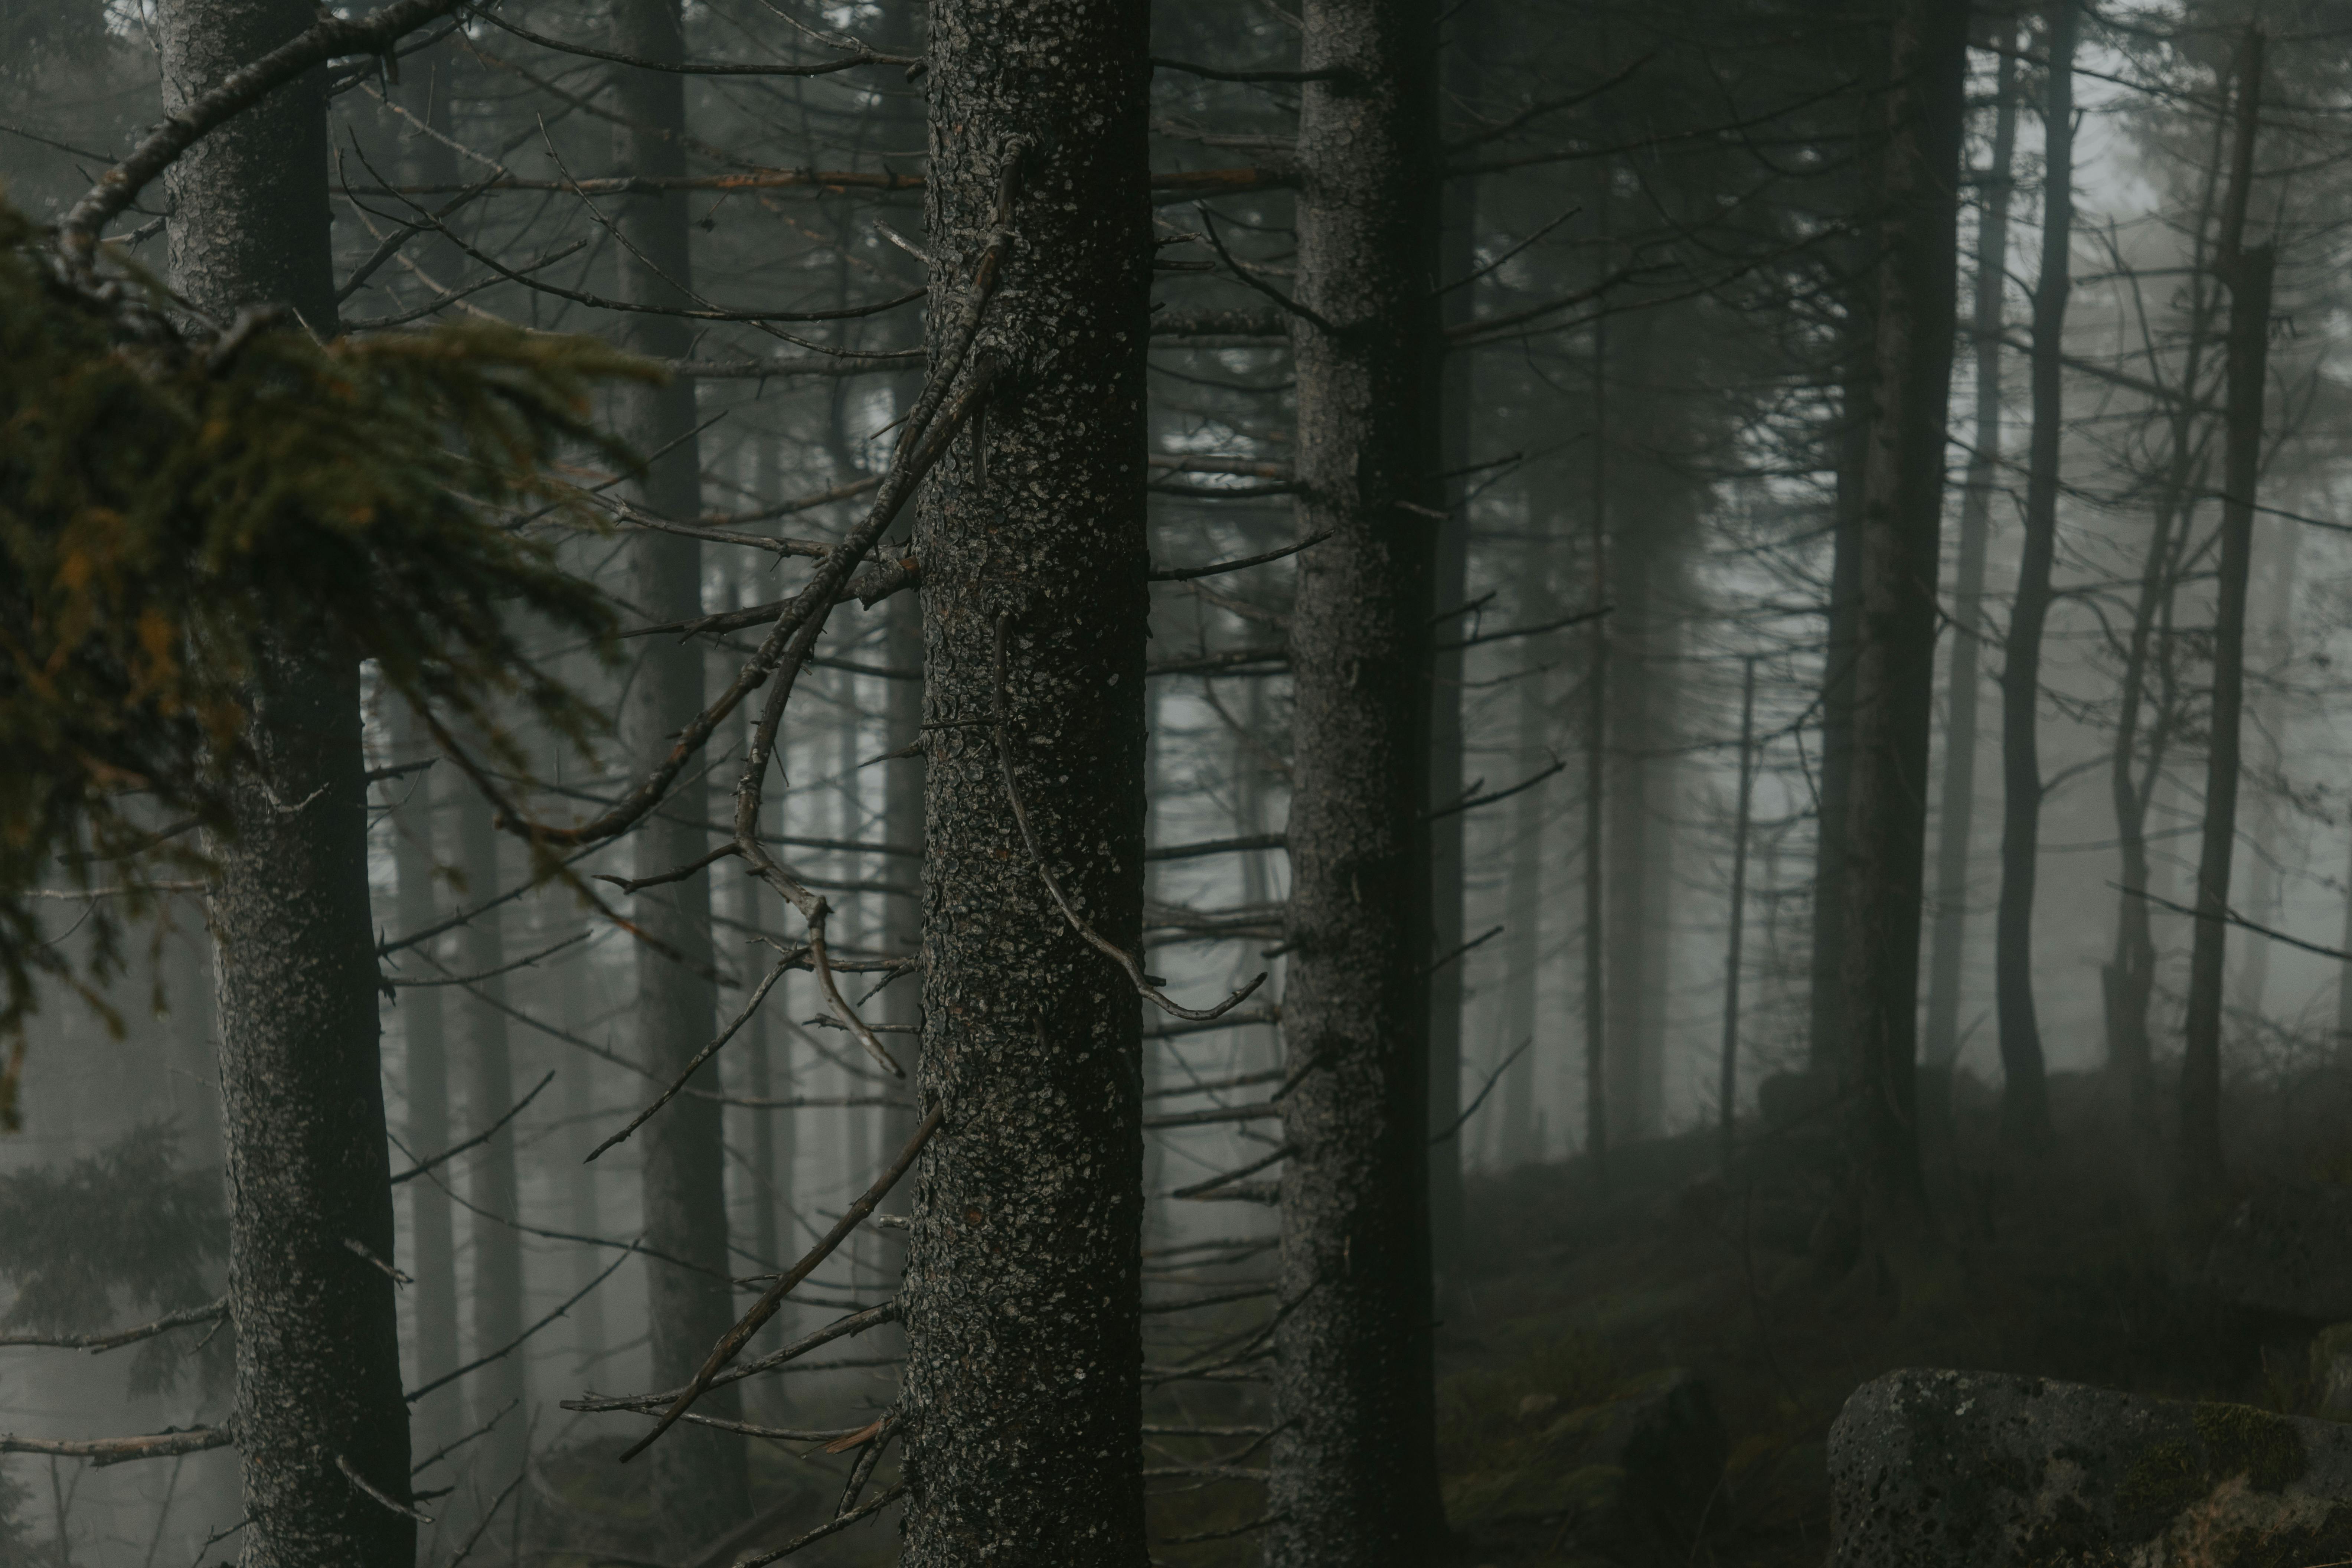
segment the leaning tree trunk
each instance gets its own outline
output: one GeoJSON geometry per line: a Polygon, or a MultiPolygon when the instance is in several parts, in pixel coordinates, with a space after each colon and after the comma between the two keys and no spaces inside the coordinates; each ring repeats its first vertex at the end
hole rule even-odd
{"type": "Polygon", "coordinates": [[[2245,624],[2256,488],[2260,477],[2270,309],[2275,253],[2272,246],[2244,247],[2263,79],[2263,35],[2250,26],[2242,50],[2236,98],[2237,129],[2218,268],[2231,294],[2225,361],[2224,475],[2214,630],[2208,765],[2179,1090],[2181,1180],[2185,1194],[2214,1195],[2224,1177],[2220,1116],[2221,1018],[2241,759],[2245,624]]]}
{"type": "MultiPolygon", "coordinates": [[[[257,1568],[408,1568],[415,1552],[413,1520],[363,1493],[346,1471],[402,1503],[410,1498],[408,1413],[403,1400],[392,1264],[394,1234],[379,1051],[377,972],[369,901],[366,802],[357,663],[306,649],[301,627],[290,626],[261,656],[249,697],[250,765],[233,785],[233,836],[221,844],[211,903],[217,953],[219,1051],[230,1203],[230,1308],[236,1330],[236,1429],[250,1520],[242,1559],[257,1568]]],[[[336,326],[328,209],[324,72],[316,70],[194,146],[171,171],[170,264],[178,292],[223,322],[247,305],[285,303],[321,336],[336,326]]],[[[160,13],[161,65],[168,111],[311,25],[313,11],[299,0],[170,0],[160,13]]]]}
{"type": "Polygon", "coordinates": [[[1428,731],[1425,690],[1435,544],[1437,377],[1428,361],[1436,225],[1435,7],[1426,0],[1313,0],[1304,8],[1303,68],[1340,77],[1307,84],[1300,109],[1297,297],[1306,315],[1291,324],[1297,391],[1298,533],[1330,536],[1302,556],[1294,611],[1293,801],[1283,1030],[1294,1088],[1286,1100],[1280,1282],[1266,1562],[1276,1566],[1424,1564],[1443,1530],[1433,1446],[1430,1247],[1427,1207],[1428,731]]]}
{"type": "Polygon", "coordinates": [[[942,1115],[918,1166],[901,1308],[908,1347],[901,1394],[909,1494],[901,1561],[911,1568],[961,1568],[979,1563],[1139,1566],[1146,1562],[1140,1450],[1141,1068],[1138,996],[1118,963],[1078,935],[1046,887],[1046,871],[1099,935],[1135,955],[1141,931],[1147,541],[1142,463],[1151,224],[1147,190],[1148,9],[1137,0],[1040,0],[1014,9],[980,0],[937,0],[929,13],[930,118],[927,209],[934,325],[954,320],[1007,189],[1010,246],[971,363],[1002,367],[984,416],[936,468],[918,521],[929,731],[919,1107],[942,1115]],[[1045,866],[1034,863],[1013,795],[1016,789],[1045,866]]]}
{"type": "Polygon", "coordinates": [[[2032,992],[2032,926],[2043,784],[2038,748],[2042,640],[2051,605],[2063,431],[2063,338],[2071,281],[2073,112],[2073,70],[2078,19],[2074,0],[2050,0],[2047,11],[2047,84],[2043,110],[2045,157],[2042,244],[2034,300],[2031,368],[2032,405],[2021,562],[2001,677],[2004,787],[2000,891],[1996,921],[1996,1010],[2004,1081],[2001,1130],[2005,1142],[2038,1150],[2051,1142],[2044,1059],[2032,992]]]}
{"type": "MultiPolygon", "coordinates": [[[[1979,228],[1973,321],[1975,361],[1974,439],[1962,496],[1948,687],[1948,710],[1936,852],[1936,905],[1929,948],[1929,976],[1923,1042],[1922,1115],[1931,1128],[1948,1124],[1950,1078],[1958,1049],[1958,1016],[1968,930],[1969,875],[1975,799],[1986,557],[2003,430],[2001,351],[2017,117],[2017,70],[2006,52],[1996,60],[1995,123],[1979,228]]],[[[2015,44],[2016,28],[2006,25],[1997,39],[2004,47],[2015,44]]]]}
{"type": "Polygon", "coordinates": [[[1918,1241],[1927,1205],[1919,1170],[1914,1100],[1918,969],[1947,411],[1955,321],[1957,194],[1963,123],[1968,8],[1937,0],[1899,0],[1892,16],[1890,91],[1886,92],[1871,413],[1857,529],[1859,606],[1854,648],[1852,760],[1845,830],[1850,854],[1843,987],[1868,1212],[1883,1244],[1918,1241]]]}
{"type": "MultiPolygon", "coordinates": [[[[640,1131],[644,1238],[648,1247],[687,1266],[646,1259],[651,1374],[656,1387],[685,1384],[734,1321],[724,1187],[722,1106],[713,1100],[684,1095],[640,1131]]],[[[638,1025],[645,1068],[658,1081],[670,1082],[716,1032],[709,883],[714,871],[639,893],[634,919],[686,962],[645,943],[637,949],[638,1025]]],[[[750,1512],[744,1440],[699,1426],[673,1432],[651,1455],[660,1522],[680,1546],[716,1537],[750,1512]]],[[[616,426],[638,453],[655,455],[635,483],[636,500],[658,515],[686,521],[700,515],[700,459],[693,383],[681,381],[657,387],[630,387],[618,395],[616,426]]],[[[675,191],[615,202],[617,289],[623,300],[657,306],[685,306],[691,283],[687,196],[675,191]]],[[[668,72],[621,67],[614,76],[614,173],[625,176],[674,177],[685,174],[683,78],[668,72]]],[[[667,752],[674,734],[705,702],[703,656],[698,644],[646,638],[622,722],[628,756],[642,764],[667,752]]],[[[692,539],[645,531],[631,542],[631,597],[635,610],[656,622],[689,619],[702,613],[699,548],[692,539]]],[[[611,0],[611,47],[638,58],[676,63],[682,58],[680,0],[611,0]]],[[[636,832],[635,876],[671,872],[699,858],[709,847],[698,810],[654,814],[636,832]]],[[[652,357],[684,357],[693,338],[684,321],[634,312],[621,318],[625,346],[652,357]]],[[[710,1390],[706,1414],[733,1419],[740,1407],[737,1387],[710,1390]]],[[[719,1089],[716,1068],[706,1066],[694,1080],[698,1088],[719,1089]]]]}

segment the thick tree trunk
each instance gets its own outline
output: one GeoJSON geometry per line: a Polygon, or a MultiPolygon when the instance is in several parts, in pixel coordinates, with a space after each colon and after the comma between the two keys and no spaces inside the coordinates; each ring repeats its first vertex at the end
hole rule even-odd
{"type": "Polygon", "coordinates": [[[2019,1147],[2042,1149],[2051,1140],[2044,1060],[2032,992],[2032,926],[2043,784],[2038,750],[2042,647],[2051,604],[2063,433],[2063,339],[2071,282],[2074,114],[2073,71],[2078,17],[2074,0],[2051,0],[2047,7],[2047,86],[2042,112],[2045,149],[2042,246],[2034,301],[2031,373],[2032,407],[2021,562],[2001,676],[2004,786],[2000,885],[1996,921],[1996,1010],[2004,1081],[2001,1124],[2003,1141],[2019,1147]]]}
{"type": "MultiPolygon", "coordinates": [[[[1936,852],[1936,894],[1923,1046],[1922,1120],[1932,1128],[1948,1121],[1949,1082],[1958,1048],[1958,1017],[1969,921],[1969,874],[1979,721],[1984,582],[1991,512],[2003,434],[2001,346],[2017,120],[2017,70],[2005,53],[1996,60],[1995,122],[1979,227],[1973,321],[1975,360],[1974,446],[1969,461],[1960,517],[1948,689],[1948,710],[1936,852]]],[[[1997,41],[2005,47],[2015,44],[2016,28],[2005,26],[1997,41]]]]}
{"type": "MultiPolygon", "coordinates": [[[[412,1245],[407,1268],[415,1283],[408,1289],[415,1329],[412,1373],[419,1383],[439,1378],[460,1362],[452,1201],[442,1183],[420,1179],[407,1184],[412,1245]]],[[[396,1002],[404,1053],[405,1136],[407,1146],[421,1160],[451,1146],[443,987],[423,986],[400,990],[396,1002]]],[[[432,772],[406,775],[392,786],[403,798],[394,818],[394,852],[398,925],[403,933],[431,924],[436,913],[432,772]]],[[[421,1446],[433,1451],[459,1435],[464,1389],[452,1385],[425,1398],[415,1409],[421,1446]]],[[[394,760],[404,764],[432,756],[430,738],[404,703],[395,711],[394,760]]],[[[419,964],[410,973],[429,978],[430,970],[419,964]]]]}
{"type": "Polygon", "coordinates": [[[2240,774],[2246,607],[2256,491],[2260,478],[2270,310],[2275,252],[2269,245],[2244,247],[2263,81],[2263,36],[2250,26],[2243,47],[2236,99],[2236,142],[2218,266],[2231,295],[2226,353],[2225,461],[2214,631],[2208,764],[2179,1089],[2181,1184],[2185,1194],[2216,1196],[2224,1174],[2220,1119],[2221,1016],[2240,774]]]}
{"type": "MultiPolygon", "coordinates": [[[[489,975],[468,990],[462,1006],[469,1058],[467,1064],[468,1124],[475,1130],[490,1127],[512,1110],[513,1091],[504,976],[494,973],[507,963],[499,914],[493,911],[462,927],[459,964],[464,973],[489,975]]],[[[515,1342],[523,1327],[523,1265],[520,1232],[476,1212],[471,1222],[473,1355],[484,1357],[515,1342]]],[[[499,836],[488,801],[469,787],[456,801],[459,859],[468,901],[483,901],[500,891],[499,836]]],[[[471,1203],[475,1209],[510,1222],[520,1220],[515,1130],[510,1122],[464,1160],[471,1203]]],[[[509,1355],[469,1375],[468,1409],[476,1428],[526,1396],[523,1356],[509,1355]]],[[[520,1472],[525,1453],[529,1413],[519,1407],[489,1434],[473,1460],[484,1468],[488,1491],[494,1492],[520,1472]]]]}
{"type": "Polygon", "coordinates": [[[1868,1209],[1884,1239],[1900,1245],[1917,1239],[1927,1206],[1918,1167],[1914,1092],[1919,943],[1947,410],[1955,312],[1957,202],[1966,78],[1967,8],[1934,0],[1899,0],[1893,12],[1878,252],[1871,416],[1858,527],[1860,605],[1853,659],[1853,757],[1845,834],[1851,851],[1844,988],[1868,1209]]]}
{"type": "MultiPolygon", "coordinates": [[[[686,1384],[734,1320],[725,1205],[721,1106],[683,1096],[639,1132],[646,1245],[692,1268],[646,1260],[651,1375],[656,1387],[686,1384]]],[[[713,964],[709,876],[697,875],[637,895],[633,918],[688,961],[683,963],[647,944],[637,948],[638,1016],[645,1066],[659,1081],[669,1082],[716,1032],[716,989],[702,973],[713,964]]],[[[679,1545],[706,1541],[749,1514],[749,1492],[743,1439],[698,1426],[673,1432],[651,1454],[658,1513],[679,1545]]],[[[657,387],[629,387],[619,395],[615,425],[638,453],[656,456],[635,484],[637,501],[661,516],[690,520],[702,510],[694,383],[682,381],[657,387]]],[[[619,297],[643,304],[682,305],[691,282],[687,197],[674,193],[617,200],[612,208],[624,245],[615,251],[619,297]]],[[[622,722],[627,754],[642,763],[664,754],[676,731],[704,705],[705,679],[700,646],[646,638],[622,722]]],[[[620,67],[610,97],[625,122],[614,131],[614,174],[669,177],[685,173],[683,79],[672,73],[620,67]]],[[[630,596],[637,612],[660,622],[702,614],[699,548],[693,540],[647,531],[632,542],[630,596]]],[[[679,0],[611,0],[611,47],[636,58],[674,62],[683,58],[679,0]]],[[[653,815],[637,831],[634,875],[650,877],[692,863],[707,850],[707,835],[692,807],[653,815]]],[[[620,322],[625,346],[653,357],[683,357],[693,336],[684,321],[634,312],[620,322]]],[[[740,1403],[733,1385],[710,1391],[706,1414],[732,1419],[740,1403]]],[[[695,1079],[698,1088],[719,1088],[717,1070],[708,1066],[695,1079]]]]}
{"type": "Polygon", "coordinates": [[[1426,0],[1311,0],[1303,12],[1303,67],[1346,76],[1304,88],[1299,132],[1298,300],[1318,319],[1294,321],[1300,537],[1328,531],[1328,542],[1302,555],[1294,612],[1293,803],[1288,830],[1293,881],[1286,924],[1290,964],[1282,1029],[1296,1086],[1286,1101],[1280,1292],[1266,1562],[1276,1568],[1426,1563],[1443,1531],[1433,1446],[1430,1251],[1427,1206],[1428,704],[1425,688],[1436,539],[1437,377],[1427,349],[1434,341],[1436,11],[1426,0]]]}
{"type": "Polygon", "coordinates": [[[1041,0],[1015,10],[977,0],[940,0],[929,10],[930,157],[927,207],[934,322],[952,319],[1007,187],[1012,243],[973,363],[1003,367],[982,424],[954,443],[924,496],[915,543],[922,563],[926,720],[935,722],[928,762],[919,1108],[944,1115],[919,1165],[901,1308],[908,1345],[901,1400],[909,1497],[901,1561],[911,1568],[964,1568],[982,1562],[1139,1567],[1146,1561],[1139,1436],[1141,1152],[1139,1003],[1118,965],[1072,930],[1031,858],[1006,781],[1010,776],[1052,876],[1099,934],[1134,954],[1141,926],[1147,542],[1142,468],[1150,225],[1147,191],[1148,9],[1138,0],[1041,0]],[[982,727],[1003,713],[1004,754],[982,727]]]}
{"type": "MultiPolygon", "coordinates": [[[[217,945],[220,1064],[230,1203],[230,1304],[236,1329],[236,1425],[249,1524],[242,1559],[256,1568],[407,1568],[415,1554],[414,1522],[355,1488],[344,1467],[392,1499],[408,1499],[410,1450],[391,1268],[394,1241],[367,862],[366,803],[356,665],[304,657],[300,627],[289,627],[255,672],[247,734],[253,766],[233,787],[234,837],[221,845],[210,913],[217,945]]],[[[170,172],[173,281],[184,299],[224,322],[244,305],[286,303],[320,334],[334,331],[323,72],[314,72],[194,146],[170,172]]],[[[173,0],[159,15],[166,110],[173,110],[311,24],[310,7],[286,0],[173,0]]]]}

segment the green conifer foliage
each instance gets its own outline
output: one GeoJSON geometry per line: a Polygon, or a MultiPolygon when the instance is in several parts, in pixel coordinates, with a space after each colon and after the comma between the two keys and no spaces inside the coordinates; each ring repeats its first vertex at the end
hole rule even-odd
{"type": "MultiPolygon", "coordinates": [[[[475,323],[315,342],[292,321],[247,315],[221,331],[173,326],[162,291],[140,278],[93,288],[64,281],[38,230],[0,205],[0,1031],[18,1032],[39,973],[71,980],[87,998],[119,962],[119,934],[159,875],[200,868],[199,837],[158,831],[184,823],[218,830],[244,718],[244,682],[263,634],[374,663],[385,686],[487,736],[503,763],[521,765],[492,712],[522,713],[579,744],[593,738],[596,714],[532,658],[530,647],[551,631],[603,645],[613,628],[608,605],[528,526],[541,516],[577,522],[592,516],[557,461],[619,455],[590,425],[590,394],[601,380],[651,376],[652,369],[593,341],[475,323]],[[63,878],[77,888],[123,890],[90,900],[80,971],[43,933],[30,889],[63,878]]],[[[0,1126],[10,1125],[19,1041],[0,1067],[0,1126]]]]}

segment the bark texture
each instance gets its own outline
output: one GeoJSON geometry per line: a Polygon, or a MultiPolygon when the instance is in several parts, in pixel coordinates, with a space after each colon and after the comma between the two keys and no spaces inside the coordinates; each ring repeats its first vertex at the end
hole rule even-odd
{"type": "Polygon", "coordinates": [[[2044,1148],[2051,1139],[2043,1053],[2032,991],[2032,925],[2043,788],[2038,745],[2042,641],[2051,606],[2063,433],[2063,338],[2071,284],[2073,84],[2077,15],[2073,0],[2052,0],[2047,8],[2047,81],[2042,114],[2046,159],[2041,265],[2035,288],[2031,371],[2032,407],[2021,560],[2002,672],[2003,802],[2000,884],[1996,922],[1996,1009],[2004,1079],[2001,1124],[2004,1141],[2026,1148],[2044,1148]]]}
{"type": "MultiPolygon", "coordinates": [[[[656,1387],[686,1384],[734,1320],[727,1246],[721,1106],[711,1100],[682,1096],[639,1132],[646,1245],[692,1268],[646,1260],[651,1373],[656,1387]]],[[[683,963],[646,944],[637,949],[638,1013],[645,1068],[669,1082],[716,1032],[715,986],[704,976],[713,963],[709,876],[696,876],[636,895],[634,918],[688,961],[683,963]]],[[[749,1515],[749,1489],[743,1440],[703,1426],[681,1426],[651,1451],[657,1506],[678,1544],[699,1543],[749,1515]]],[[[637,502],[664,516],[688,520],[700,514],[700,456],[693,382],[629,388],[619,395],[618,429],[638,453],[656,454],[635,485],[637,502]]],[[[674,194],[627,197],[612,208],[625,245],[615,251],[618,296],[638,303],[683,304],[691,282],[687,197],[674,194]]],[[[630,757],[647,762],[667,752],[672,735],[705,702],[703,657],[698,646],[648,637],[631,684],[622,728],[630,757]]],[[[614,131],[614,174],[667,177],[685,174],[683,79],[670,72],[619,68],[611,101],[625,121],[614,131]]],[[[631,543],[634,605],[654,620],[688,619],[702,613],[699,548],[694,540],[645,531],[631,543]]],[[[676,62],[683,58],[679,0],[612,0],[611,48],[640,58],[676,62]]],[[[664,874],[701,857],[708,837],[690,811],[654,814],[636,833],[635,876],[664,874]]],[[[649,357],[684,357],[691,349],[688,322],[634,312],[620,320],[625,345],[649,357]]],[[[707,1415],[735,1418],[740,1392],[730,1384],[706,1396],[707,1415]]],[[[705,1066],[695,1086],[719,1089],[716,1068],[705,1066]]]]}
{"type": "Polygon", "coordinates": [[[911,1568],[966,1568],[978,1563],[1141,1565],[1146,1560],[1140,1468],[1139,1304],[1142,1207],[1139,999],[1118,964],[1071,930],[1026,848],[1003,770],[1013,774],[1043,857],[1073,904],[1106,939],[1136,952],[1141,925],[1147,545],[1142,475],[1150,226],[1146,178],[1148,8],[1139,0],[940,0],[930,8],[928,223],[934,325],[956,319],[1009,174],[1011,247],[971,363],[999,370],[984,416],[954,442],[923,497],[915,545],[923,565],[924,713],[934,728],[926,772],[923,1011],[918,1109],[945,1115],[918,1165],[901,1304],[908,1350],[901,1394],[909,1491],[902,1562],[911,1568]],[[1001,698],[992,662],[1003,617],[1003,757],[987,727],[1001,698]]]}
{"type": "Polygon", "coordinates": [[[1923,1221],[1927,1205],[1918,1166],[1914,1091],[1918,970],[1946,423],[1955,317],[1957,212],[1968,9],[1934,0],[1900,0],[1891,13],[1891,89],[1885,97],[1872,396],[1857,531],[1859,608],[1853,658],[1853,747],[1845,835],[1850,853],[1843,989],[1868,1202],[1878,1221],[1904,1228],[1923,1221]]]}
{"type": "Polygon", "coordinates": [[[1434,161],[1436,14],[1424,0],[1317,0],[1304,8],[1303,67],[1345,73],[1302,91],[1297,299],[1319,319],[1294,321],[1300,537],[1328,531],[1328,542],[1302,555],[1294,614],[1293,804],[1287,830],[1293,879],[1286,927],[1290,965],[1282,1022],[1293,1089],[1285,1103],[1289,1155],[1282,1178],[1280,1293],[1266,1563],[1278,1568],[1425,1563],[1441,1531],[1431,1426],[1431,1298],[1427,1192],[1428,713],[1425,688],[1434,563],[1438,379],[1427,359],[1437,222],[1434,161]]]}
{"type": "MultiPolygon", "coordinates": [[[[291,626],[257,668],[248,704],[253,765],[234,789],[234,838],[222,846],[212,895],[230,1221],[230,1303],[237,1331],[235,1422],[249,1524],[241,1560],[253,1568],[409,1568],[415,1552],[414,1522],[361,1492],[343,1466],[391,1498],[408,1499],[410,1450],[390,1267],[394,1244],[367,865],[366,809],[356,664],[303,653],[300,628],[291,626]]],[[[225,322],[245,305],[289,304],[314,331],[332,332],[335,316],[329,237],[323,73],[312,73],[196,145],[170,172],[170,252],[175,287],[194,307],[225,322]]],[[[310,25],[311,10],[298,0],[172,0],[158,16],[166,109],[173,110],[310,25]]]]}

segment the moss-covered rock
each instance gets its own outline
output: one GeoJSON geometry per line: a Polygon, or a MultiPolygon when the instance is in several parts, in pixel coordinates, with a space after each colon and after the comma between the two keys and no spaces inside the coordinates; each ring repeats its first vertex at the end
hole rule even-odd
{"type": "Polygon", "coordinates": [[[1864,1385],[1851,1397],[1830,1436],[1834,1564],[1839,1568],[2284,1568],[2352,1558],[2352,1429],[2233,1405],[2174,1402],[2032,1378],[1916,1370],[1894,1373],[1864,1385]]]}

